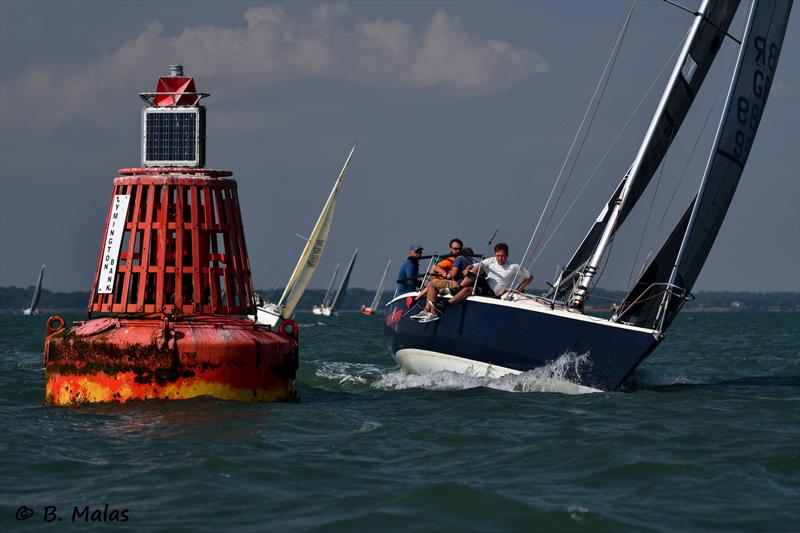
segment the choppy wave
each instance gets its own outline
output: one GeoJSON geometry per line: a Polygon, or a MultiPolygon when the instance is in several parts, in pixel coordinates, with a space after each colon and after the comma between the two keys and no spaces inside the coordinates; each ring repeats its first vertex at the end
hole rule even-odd
{"type": "Polygon", "coordinates": [[[700,385],[709,383],[708,380],[690,377],[684,373],[675,374],[653,369],[639,368],[634,373],[623,385],[623,390],[630,391],[682,385],[700,385]]]}
{"type": "Polygon", "coordinates": [[[566,379],[585,368],[573,353],[546,369],[503,377],[444,373],[411,376],[399,370],[382,343],[382,323],[353,314],[333,318],[323,324],[301,313],[302,343],[298,402],[254,404],[199,398],[183,401],[152,401],[64,408],[44,405],[45,373],[42,369],[42,334],[46,317],[0,317],[0,417],[4,499],[0,506],[0,531],[39,530],[45,506],[57,506],[60,511],[93,504],[129,510],[130,524],[100,525],[125,531],[177,530],[196,531],[287,529],[299,531],[632,531],[781,531],[800,522],[797,500],[800,466],[796,443],[800,441],[800,375],[796,315],[717,313],[685,315],[675,323],[673,333],[632,377],[640,386],[629,394],[591,394],[566,379]],[[14,514],[20,507],[37,513],[21,527],[14,514]]]}

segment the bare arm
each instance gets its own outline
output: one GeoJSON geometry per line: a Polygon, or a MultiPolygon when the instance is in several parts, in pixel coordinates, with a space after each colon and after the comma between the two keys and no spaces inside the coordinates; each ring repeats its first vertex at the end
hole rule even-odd
{"type": "Polygon", "coordinates": [[[533,276],[529,275],[524,279],[514,288],[510,288],[506,289],[503,293],[504,295],[508,293],[515,292],[523,292],[526,287],[533,281],[533,276]]]}
{"type": "Polygon", "coordinates": [[[527,277],[519,284],[518,285],[515,290],[518,292],[523,292],[526,287],[533,281],[533,277],[534,276],[530,275],[527,277]]]}

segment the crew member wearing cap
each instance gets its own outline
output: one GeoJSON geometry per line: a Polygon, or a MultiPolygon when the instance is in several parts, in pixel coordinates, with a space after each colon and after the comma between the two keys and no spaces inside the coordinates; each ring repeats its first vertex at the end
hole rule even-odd
{"type": "Polygon", "coordinates": [[[423,247],[418,244],[413,244],[409,249],[407,259],[399,271],[396,286],[395,296],[410,292],[414,292],[418,290],[420,285],[419,274],[419,259],[422,255],[423,247]]]}

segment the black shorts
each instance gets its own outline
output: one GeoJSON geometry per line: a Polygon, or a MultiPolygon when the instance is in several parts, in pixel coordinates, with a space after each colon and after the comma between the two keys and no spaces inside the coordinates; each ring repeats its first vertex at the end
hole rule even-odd
{"type": "Polygon", "coordinates": [[[479,278],[474,291],[474,294],[478,296],[493,297],[497,297],[494,292],[488,284],[485,278],[479,278]]]}

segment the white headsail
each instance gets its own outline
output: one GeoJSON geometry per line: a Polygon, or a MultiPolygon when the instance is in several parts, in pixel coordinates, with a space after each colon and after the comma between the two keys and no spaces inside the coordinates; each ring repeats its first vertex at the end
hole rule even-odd
{"type": "Polygon", "coordinates": [[[37,281],[32,298],[29,308],[23,310],[23,315],[29,315],[34,314],[37,310],[38,302],[40,297],[43,278],[43,274],[45,269],[45,265],[42,265],[37,281]]]}
{"type": "Polygon", "coordinates": [[[347,158],[322,210],[297,264],[278,303],[282,319],[291,317],[297,304],[302,296],[318,265],[320,257],[325,247],[333,218],[336,200],[348,170],[350,162],[355,150],[356,146],[353,146],[347,158]]]}
{"type": "Polygon", "coordinates": [[[335,269],[332,277],[328,287],[323,298],[322,303],[323,306],[328,307],[330,303],[330,298],[332,294],[332,290],[338,274],[339,268],[340,270],[341,263],[337,263],[337,265],[335,269]]]}

